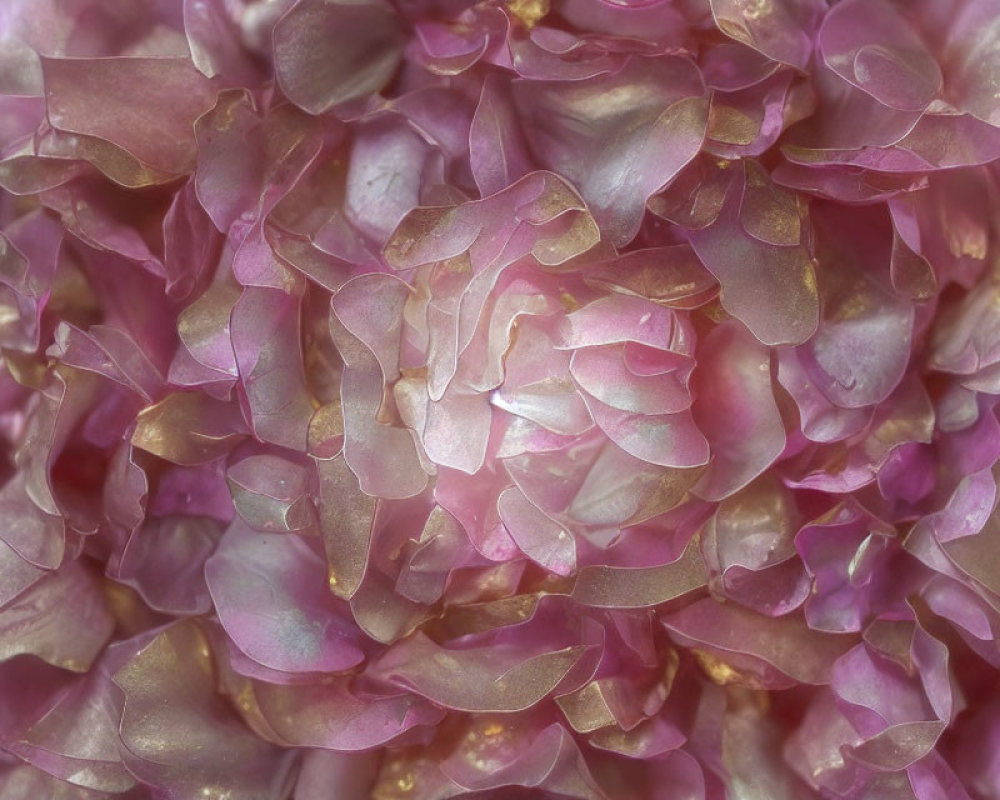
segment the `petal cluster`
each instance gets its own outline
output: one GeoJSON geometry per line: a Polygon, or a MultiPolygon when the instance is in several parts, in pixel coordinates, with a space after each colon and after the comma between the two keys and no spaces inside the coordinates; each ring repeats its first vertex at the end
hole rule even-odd
{"type": "Polygon", "coordinates": [[[1000,796],[1000,416],[1000,91],[1000,7],[992,0],[3,0],[0,24],[0,799],[439,800],[464,797],[605,800],[997,800],[1000,796]]]}

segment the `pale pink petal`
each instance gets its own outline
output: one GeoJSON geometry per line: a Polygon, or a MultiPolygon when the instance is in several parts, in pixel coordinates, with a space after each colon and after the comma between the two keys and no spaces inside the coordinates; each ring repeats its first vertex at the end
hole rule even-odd
{"type": "Polygon", "coordinates": [[[573,572],[576,566],[576,548],[572,535],[562,526],[531,503],[519,489],[512,487],[502,492],[497,500],[498,514],[511,536],[523,552],[535,562],[559,575],[567,575],[573,572]]]}
{"type": "Polygon", "coordinates": [[[222,624],[236,645],[246,654],[266,667],[287,672],[336,672],[355,666],[364,659],[355,642],[354,634],[329,592],[325,565],[320,555],[295,535],[278,535],[253,532],[240,521],[232,525],[205,566],[206,580],[222,624]]]}
{"type": "Polygon", "coordinates": [[[502,81],[491,74],[485,81],[469,134],[470,164],[481,194],[485,197],[500,191],[531,171],[532,167],[524,137],[518,125],[508,90],[502,81]]]}
{"type": "Polygon", "coordinates": [[[785,447],[786,439],[784,425],[773,394],[769,352],[737,323],[730,322],[716,327],[703,342],[700,351],[701,360],[691,379],[696,399],[694,407],[695,422],[704,433],[712,453],[712,460],[696,488],[698,494],[708,499],[722,499],[747,484],[773,463],[785,447]]]}

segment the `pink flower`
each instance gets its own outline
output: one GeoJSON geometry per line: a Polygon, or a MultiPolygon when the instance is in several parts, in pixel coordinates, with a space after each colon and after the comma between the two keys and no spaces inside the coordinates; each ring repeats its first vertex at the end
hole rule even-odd
{"type": "Polygon", "coordinates": [[[1000,458],[1000,297],[996,245],[1000,111],[997,6],[985,0],[296,0],[6,0],[0,17],[0,798],[508,798],[983,800],[997,797],[1000,588],[997,463],[1000,458]]]}

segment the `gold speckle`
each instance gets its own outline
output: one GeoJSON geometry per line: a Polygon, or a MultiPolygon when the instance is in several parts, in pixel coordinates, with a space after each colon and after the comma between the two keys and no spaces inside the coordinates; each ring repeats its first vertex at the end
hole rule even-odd
{"type": "Polygon", "coordinates": [[[575,311],[581,307],[580,304],[573,295],[564,291],[559,296],[560,302],[568,313],[575,311]]]}
{"type": "Polygon", "coordinates": [[[987,252],[987,238],[985,233],[981,231],[968,232],[964,235],[959,231],[950,231],[949,236],[949,249],[953,256],[958,257],[968,256],[976,260],[985,260],[987,252]]]}
{"type": "Polygon", "coordinates": [[[664,694],[668,695],[671,690],[680,666],[680,658],[677,650],[669,649],[667,656],[667,663],[664,671],[663,680],[664,694]]]}
{"type": "Polygon", "coordinates": [[[547,15],[550,9],[550,0],[508,0],[507,7],[512,16],[516,18],[529,29],[539,22],[543,17],[547,15]]]}
{"type": "Polygon", "coordinates": [[[590,733],[616,724],[616,719],[609,705],[605,692],[611,686],[607,682],[596,680],[569,694],[558,697],[556,701],[572,728],[579,733],[590,733]]]}
{"type": "Polygon", "coordinates": [[[746,5],[744,16],[749,19],[759,19],[770,14],[773,10],[771,0],[750,0],[746,5]]]}
{"type": "Polygon", "coordinates": [[[715,141],[736,145],[748,145],[754,142],[760,132],[760,126],[759,122],[747,114],[735,108],[717,103],[713,103],[710,109],[708,125],[708,136],[715,141]]]}
{"type": "Polygon", "coordinates": [[[483,729],[483,735],[487,737],[494,737],[503,733],[505,729],[503,725],[497,722],[492,722],[483,729]]]}
{"type": "Polygon", "coordinates": [[[411,772],[407,772],[396,780],[396,787],[402,792],[409,792],[415,787],[415,777],[411,772]]]}
{"type": "Polygon", "coordinates": [[[472,265],[471,258],[467,252],[440,262],[440,266],[443,271],[456,274],[468,274],[472,272],[472,265]]]}
{"type": "Polygon", "coordinates": [[[734,684],[758,688],[757,683],[752,676],[745,675],[721,659],[705,651],[693,649],[692,653],[699,665],[708,677],[717,684],[724,686],[734,684]]]}

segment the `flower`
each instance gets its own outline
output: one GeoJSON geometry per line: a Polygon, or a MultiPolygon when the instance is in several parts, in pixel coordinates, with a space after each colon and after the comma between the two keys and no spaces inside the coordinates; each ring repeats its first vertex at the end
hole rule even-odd
{"type": "Polygon", "coordinates": [[[985,800],[996,796],[999,462],[996,208],[1000,119],[996,6],[988,0],[158,0],[9,0],[0,7],[0,740],[0,797],[337,798],[826,798],[833,800],[985,800]]]}

